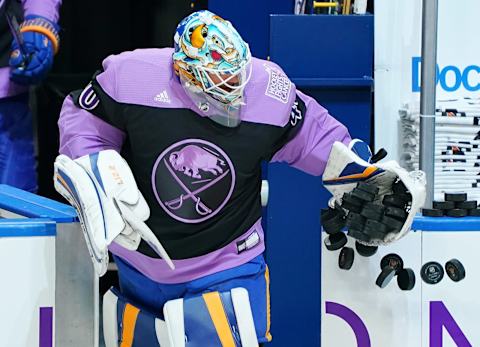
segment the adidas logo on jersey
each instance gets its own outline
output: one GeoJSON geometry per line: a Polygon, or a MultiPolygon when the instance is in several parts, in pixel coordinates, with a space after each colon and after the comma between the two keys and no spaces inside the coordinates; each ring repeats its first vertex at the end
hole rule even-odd
{"type": "Polygon", "coordinates": [[[168,95],[166,90],[163,91],[155,96],[154,99],[155,101],[165,103],[171,103],[171,101],[168,95]]]}

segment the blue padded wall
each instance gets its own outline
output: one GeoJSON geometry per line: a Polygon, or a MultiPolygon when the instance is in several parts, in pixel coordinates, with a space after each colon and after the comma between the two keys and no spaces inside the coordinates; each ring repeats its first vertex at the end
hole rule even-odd
{"type": "MultiPolygon", "coordinates": [[[[268,57],[282,67],[299,89],[312,96],[348,127],[352,136],[370,142],[371,124],[373,73],[373,16],[355,16],[287,15],[293,11],[293,0],[232,1],[210,0],[208,9],[231,21],[250,46],[254,56],[264,59],[268,57]]],[[[273,337],[271,347],[320,346],[320,254],[321,248],[319,211],[321,207],[325,207],[329,197],[318,178],[280,164],[264,165],[264,177],[268,178],[270,186],[270,199],[264,217],[267,246],[266,254],[271,272],[272,333],[273,337]]]]}
{"type": "Polygon", "coordinates": [[[214,0],[209,0],[208,5],[209,10],[223,17],[231,22],[242,36],[245,41],[249,43],[252,53],[256,57],[266,59],[268,55],[269,47],[269,15],[273,13],[283,14],[292,13],[294,5],[293,0],[252,0],[236,1],[214,0]]]}
{"type": "MultiPolygon", "coordinates": [[[[303,346],[320,346],[321,260],[320,208],[325,207],[331,195],[322,187],[320,178],[311,176],[282,164],[273,164],[268,167],[268,177],[270,188],[270,197],[267,209],[267,260],[271,269],[272,332],[273,338],[272,347],[303,346]]],[[[373,16],[311,16],[271,15],[270,58],[282,67],[299,89],[312,96],[334,116],[348,127],[351,135],[369,142],[371,134],[371,124],[373,48],[373,16]]]]}

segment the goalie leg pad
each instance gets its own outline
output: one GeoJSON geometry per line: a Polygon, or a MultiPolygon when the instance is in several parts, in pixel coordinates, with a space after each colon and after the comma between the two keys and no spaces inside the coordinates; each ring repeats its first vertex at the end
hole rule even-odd
{"type": "Polygon", "coordinates": [[[269,274],[263,256],[259,256],[242,265],[199,278],[190,282],[174,284],[162,284],[152,280],[140,272],[120,257],[114,256],[118,269],[120,287],[122,288],[122,294],[152,312],[156,312],[157,317],[164,319],[163,313],[164,305],[170,300],[198,296],[206,292],[230,292],[233,288],[242,287],[248,291],[250,304],[255,325],[256,335],[260,344],[271,340],[270,327],[269,274]]]}
{"type": "Polygon", "coordinates": [[[104,338],[106,347],[135,347],[139,346],[160,347],[257,347],[258,345],[247,289],[241,288],[236,288],[226,292],[211,292],[185,299],[179,299],[168,301],[163,308],[165,320],[159,319],[147,311],[141,309],[124,298],[116,289],[112,288],[104,295],[103,308],[103,316],[104,338]]]}
{"type": "Polygon", "coordinates": [[[131,303],[118,292],[115,288],[110,288],[103,297],[103,326],[105,347],[140,347],[144,346],[153,347],[173,347],[170,343],[166,325],[164,321],[156,317],[147,311],[139,309],[137,305],[131,303]]]}
{"type": "Polygon", "coordinates": [[[209,292],[202,295],[184,299],[171,300],[164,305],[164,314],[172,346],[178,347],[191,346],[230,347],[253,347],[258,346],[254,323],[247,290],[243,288],[235,288],[227,292],[209,292]]]}

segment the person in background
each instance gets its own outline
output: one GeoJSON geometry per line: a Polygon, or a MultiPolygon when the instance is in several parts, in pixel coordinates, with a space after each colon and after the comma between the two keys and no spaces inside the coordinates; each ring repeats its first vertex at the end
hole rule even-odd
{"type": "Polygon", "coordinates": [[[53,63],[54,56],[59,48],[59,28],[57,24],[59,17],[59,8],[62,0],[0,0],[0,183],[14,186],[32,192],[37,191],[37,182],[33,140],[32,116],[28,104],[28,96],[29,86],[40,83],[46,76],[53,63]]]}

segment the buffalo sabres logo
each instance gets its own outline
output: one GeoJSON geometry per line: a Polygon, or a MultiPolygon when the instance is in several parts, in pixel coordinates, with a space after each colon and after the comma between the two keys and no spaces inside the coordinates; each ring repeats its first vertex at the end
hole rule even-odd
{"type": "Polygon", "coordinates": [[[89,83],[82,92],[79,97],[79,104],[83,109],[88,110],[92,110],[96,107],[97,107],[100,101],[91,83],[89,83]]]}
{"type": "Polygon", "coordinates": [[[152,172],[152,182],[153,190],[158,202],[167,214],[177,220],[187,223],[198,223],[209,219],[218,213],[228,201],[233,191],[235,180],[235,174],[232,162],[220,148],[206,141],[197,139],[182,141],[174,144],[162,152],[157,159],[152,172]]]}

